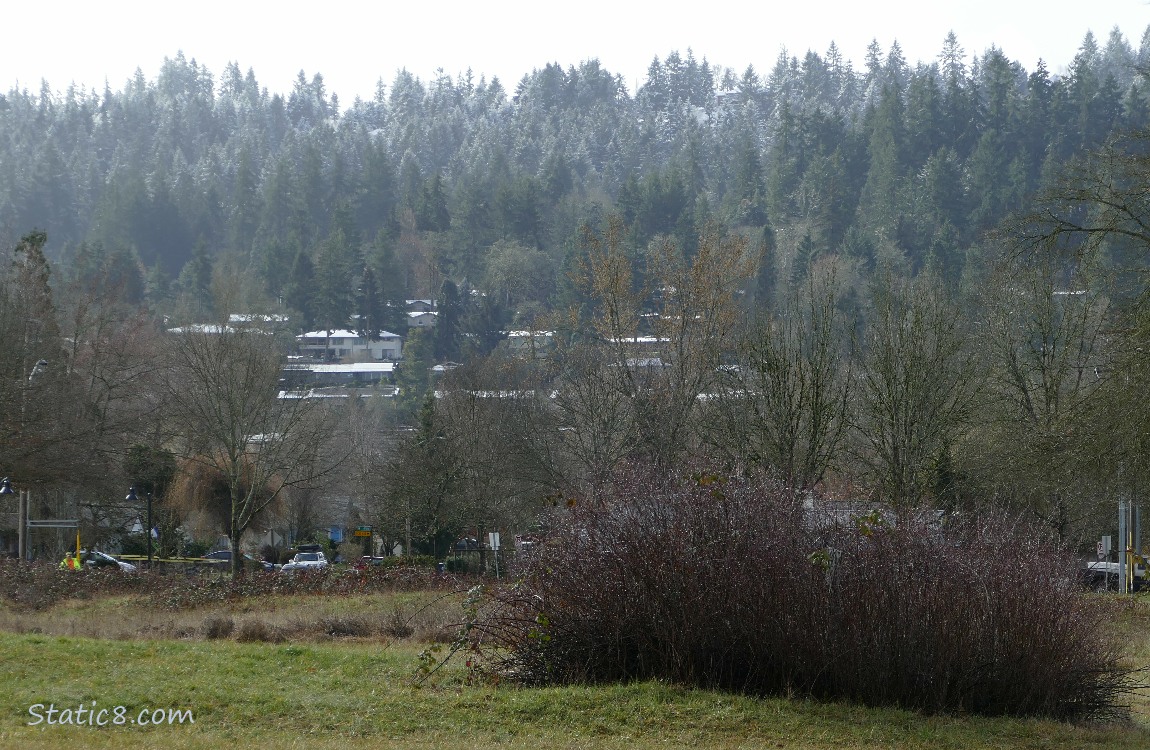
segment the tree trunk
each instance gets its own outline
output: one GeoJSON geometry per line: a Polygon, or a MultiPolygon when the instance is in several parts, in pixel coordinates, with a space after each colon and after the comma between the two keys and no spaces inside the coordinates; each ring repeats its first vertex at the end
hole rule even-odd
{"type": "Polygon", "coordinates": [[[232,552],[231,557],[231,570],[233,579],[241,578],[243,574],[243,558],[240,543],[243,530],[239,521],[238,509],[241,501],[233,493],[231,505],[231,522],[229,526],[229,539],[232,552]]]}

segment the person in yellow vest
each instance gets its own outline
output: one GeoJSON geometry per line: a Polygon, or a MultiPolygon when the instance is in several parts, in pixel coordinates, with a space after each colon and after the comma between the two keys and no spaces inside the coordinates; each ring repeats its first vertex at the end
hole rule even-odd
{"type": "Polygon", "coordinates": [[[78,550],[73,554],[68,555],[60,564],[60,569],[75,571],[80,570],[82,566],[80,551],[78,550]]]}

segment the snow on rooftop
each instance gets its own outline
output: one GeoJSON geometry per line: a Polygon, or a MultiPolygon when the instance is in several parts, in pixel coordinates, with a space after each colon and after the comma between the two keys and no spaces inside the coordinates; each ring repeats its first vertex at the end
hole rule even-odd
{"type": "Polygon", "coordinates": [[[306,369],[314,373],[343,374],[366,373],[390,373],[394,371],[396,364],[389,362],[363,362],[361,363],[333,364],[315,364],[299,366],[299,369],[306,369]]]}
{"type": "MultiPolygon", "coordinates": [[[[344,338],[361,338],[358,332],[346,329],[337,329],[330,331],[313,331],[302,334],[296,338],[306,340],[311,339],[320,340],[344,338]]],[[[380,331],[379,338],[400,338],[400,335],[386,331],[380,331]]]]}

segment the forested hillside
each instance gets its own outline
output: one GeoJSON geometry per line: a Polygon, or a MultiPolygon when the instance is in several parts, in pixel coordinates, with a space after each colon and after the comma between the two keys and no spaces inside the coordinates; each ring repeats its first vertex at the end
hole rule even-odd
{"type": "Polygon", "coordinates": [[[886,51],[874,43],[858,69],[832,45],[824,54],[780,55],[772,70],[718,71],[689,51],[654,60],[636,96],[593,59],[565,70],[552,64],[533,71],[510,90],[499,81],[443,75],[425,82],[403,71],[371,99],[344,106],[326,92],[322,76],[301,74],[291,92],[269,92],[235,64],[216,74],[179,55],[166,61],[154,82],[139,75],[120,90],[10,91],[0,99],[0,224],[8,247],[33,227],[48,232],[47,255],[77,273],[94,263],[115,263],[142,278],[128,287],[158,310],[195,318],[208,312],[184,303],[204,298],[214,269],[245,283],[241,297],[250,308],[285,304],[306,319],[347,317],[366,267],[385,300],[437,296],[444,279],[500,294],[502,315],[527,317],[562,293],[580,225],[616,211],[626,220],[633,248],[665,233],[690,252],[707,221],[752,232],[771,251],[763,274],[769,283],[796,283],[819,256],[841,253],[870,265],[879,257],[914,273],[929,263],[948,281],[958,281],[982,232],[1018,208],[1073,154],[1100,143],[1114,130],[1145,126],[1150,108],[1140,68],[1150,62],[1150,37],[1137,50],[1116,31],[1102,44],[1088,33],[1066,76],[1055,76],[1040,63],[1029,71],[1003,50],[969,51],[953,35],[942,42],[936,61],[907,61],[896,43],[886,51]]]}
{"type": "MultiPolygon", "coordinates": [[[[315,494],[299,494],[280,518],[290,539],[352,518],[433,553],[465,531],[530,528],[541,501],[591,493],[628,461],[680,466],[703,460],[780,477],[796,490],[955,510],[1004,504],[1074,543],[1108,529],[1116,496],[1136,496],[1150,479],[1144,396],[1150,324],[1144,273],[1150,241],[1150,29],[1136,49],[1116,31],[1103,44],[1087,33],[1066,75],[1026,68],[995,47],[972,55],[952,34],[932,61],[912,62],[873,43],[860,69],[837,51],[780,56],[771,71],[717,69],[687,51],[655,59],[636,93],[595,61],[536,69],[513,87],[470,75],[423,81],[403,71],[370,100],[343,104],[302,71],[291,93],[269,92],[234,64],[218,75],[177,54],[152,82],[139,75],[117,91],[10,91],[0,98],[0,246],[16,250],[0,289],[0,412],[3,472],[75,499],[100,482],[105,499],[132,474],[124,460],[141,446],[195,463],[222,450],[197,443],[164,409],[188,390],[159,356],[166,326],[227,320],[228,313],[287,313],[293,332],[356,327],[367,337],[384,328],[406,336],[397,397],[340,401],[341,478],[322,488],[345,502],[342,521],[315,517],[315,494]],[[438,302],[436,327],[408,331],[403,301],[425,297],[438,302]],[[536,331],[541,346],[513,349],[509,329],[536,331]],[[430,367],[447,360],[464,364],[440,380],[430,367]]],[[[253,435],[279,431],[256,425],[222,431],[243,444],[253,435]]],[[[278,360],[256,380],[274,403],[278,360]]],[[[96,519],[93,534],[117,527],[96,519]]]]}

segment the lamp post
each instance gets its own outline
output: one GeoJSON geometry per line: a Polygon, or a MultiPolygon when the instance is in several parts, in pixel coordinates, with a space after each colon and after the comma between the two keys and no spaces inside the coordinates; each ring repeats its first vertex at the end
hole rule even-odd
{"type": "MultiPolygon", "coordinates": [[[[153,497],[152,493],[149,489],[145,494],[147,505],[147,526],[146,530],[147,548],[148,568],[151,569],[153,560],[152,545],[152,501],[153,497]]],[[[133,504],[137,503],[139,499],[136,493],[134,485],[129,490],[129,492],[125,499],[128,502],[133,504]]]]}

